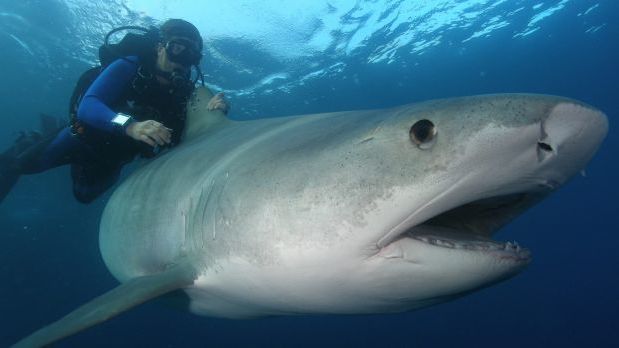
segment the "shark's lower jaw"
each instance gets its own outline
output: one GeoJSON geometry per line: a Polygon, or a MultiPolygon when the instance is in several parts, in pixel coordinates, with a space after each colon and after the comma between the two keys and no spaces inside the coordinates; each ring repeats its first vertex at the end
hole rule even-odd
{"type": "Polygon", "coordinates": [[[401,234],[399,238],[410,238],[435,247],[461,250],[474,252],[489,253],[497,257],[511,259],[518,261],[528,262],[532,256],[529,250],[520,246],[517,242],[502,242],[493,240],[492,236],[499,229],[533,204],[540,199],[540,193],[519,193],[482,199],[463,205],[442,213],[420,224],[411,227],[401,234]]]}

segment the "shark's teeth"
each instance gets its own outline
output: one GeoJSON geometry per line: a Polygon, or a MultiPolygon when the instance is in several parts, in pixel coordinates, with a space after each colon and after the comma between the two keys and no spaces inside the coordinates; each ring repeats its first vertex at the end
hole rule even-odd
{"type": "Polygon", "coordinates": [[[455,246],[455,244],[449,241],[448,241],[437,239],[438,240],[434,240],[434,244],[441,246],[447,247],[450,248],[454,248],[455,246]]]}
{"type": "Polygon", "coordinates": [[[511,242],[509,242],[505,243],[505,250],[510,251],[520,252],[522,249],[519,244],[515,241],[511,242]]]}
{"type": "Polygon", "coordinates": [[[442,239],[436,236],[416,235],[409,234],[410,237],[428,244],[453,249],[459,249],[477,251],[506,251],[511,253],[520,254],[528,253],[528,251],[520,246],[516,241],[509,241],[505,243],[496,242],[490,240],[486,241],[470,240],[452,240],[442,239]]]}

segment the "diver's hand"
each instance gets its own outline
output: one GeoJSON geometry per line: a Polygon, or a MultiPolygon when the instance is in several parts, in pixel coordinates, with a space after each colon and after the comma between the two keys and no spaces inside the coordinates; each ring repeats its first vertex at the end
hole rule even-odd
{"type": "Polygon", "coordinates": [[[224,94],[223,93],[219,93],[215,95],[209,100],[209,101],[207,105],[207,110],[211,111],[219,109],[220,110],[225,114],[227,114],[229,107],[227,103],[224,98],[224,94]]]}
{"type": "Polygon", "coordinates": [[[133,139],[144,142],[153,147],[157,145],[163,146],[171,142],[172,129],[167,128],[162,124],[153,120],[148,120],[141,122],[134,122],[127,126],[126,130],[126,134],[133,139]]]}

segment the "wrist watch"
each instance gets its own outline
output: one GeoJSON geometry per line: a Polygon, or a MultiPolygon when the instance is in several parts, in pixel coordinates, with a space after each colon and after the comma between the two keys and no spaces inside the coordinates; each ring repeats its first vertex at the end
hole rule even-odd
{"type": "Polygon", "coordinates": [[[119,129],[123,129],[123,132],[126,131],[127,126],[134,122],[134,118],[132,116],[122,113],[118,113],[111,121],[114,126],[119,129]]]}

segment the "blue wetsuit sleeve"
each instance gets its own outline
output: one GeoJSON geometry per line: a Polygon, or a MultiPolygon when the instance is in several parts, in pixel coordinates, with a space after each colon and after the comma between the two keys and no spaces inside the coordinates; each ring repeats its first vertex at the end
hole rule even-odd
{"type": "Polygon", "coordinates": [[[87,90],[79,106],[77,114],[78,120],[91,127],[110,133],[120,134],[123,128],[115,127],[110,121],[118,114],[110,106],[117,103],[133,79],[138,69],[137,57],[128,57],[116,60],[104,69],[87,90]]]}

